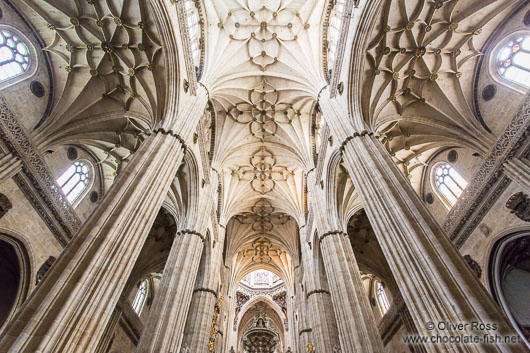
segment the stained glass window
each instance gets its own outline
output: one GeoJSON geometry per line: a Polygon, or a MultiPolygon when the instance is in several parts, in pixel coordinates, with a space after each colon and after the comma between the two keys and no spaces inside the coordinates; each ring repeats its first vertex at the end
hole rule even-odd
{"type": "Polygon", "coordinates": [[[70,203],[73,203],[83,192],[87,187],[89,183],[90,179],[90,170],[87,164],[86,164],[81,161],[76,161],[57,179],[57,183],[61,188],[70,203]]]}
{"type": "Polygon", "coordinates": [[[460,196],[467,185],[466,180],[450,165],[445,163],[439,165],[435,168],[434,173],[435,184],[439,192],[442,196],[452,207],[455,203],[460,196]]]}
{"type": "Polygon", "coordinates": [[[6,30],[0,30],[0,83],[22,74],[29,68],[29,50],[25,43],[12,33],[6,30]]]}
{"type": "Polygon", "coordinates": [[[379,306],[382,315],[384,315],[388,310],[390,306],[390,304],[382,283],[378,280],[376,280],[375,283],[375,291],[377,302],[379,306]]]}
{"type": "Polygon", "coordinates": [[[520,84],[530,89],[530,36],[521,36],[507,42],[499,52],[497,59],[497,64],[500,75],[506,79],[520,84]]]}
{"type": "Polygon", "coordinates": [[[133,301],[132,306],[135,312],[139,315],[140,315],[145,303],[147,296],[147,279],[145,279],[139,284],[137,292],[133,301]]]}

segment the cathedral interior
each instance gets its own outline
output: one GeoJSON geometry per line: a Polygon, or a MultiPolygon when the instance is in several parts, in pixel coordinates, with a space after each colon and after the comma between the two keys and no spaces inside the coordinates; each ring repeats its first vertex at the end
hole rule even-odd
{"type": "Polygon", "coordinates": [[[0,353],[530,353],[530,87],[530,0],[0,0],[0,353]]]}

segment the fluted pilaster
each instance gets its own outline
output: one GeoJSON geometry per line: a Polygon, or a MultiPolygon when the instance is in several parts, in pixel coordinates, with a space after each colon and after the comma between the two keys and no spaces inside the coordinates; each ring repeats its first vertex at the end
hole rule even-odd
{"type": "Polygon", "coordinates": [[[22,162],[17,157],[10,153],[8,153],[0,159],[0,184],[9,179],[22,170],[22,162]]]}

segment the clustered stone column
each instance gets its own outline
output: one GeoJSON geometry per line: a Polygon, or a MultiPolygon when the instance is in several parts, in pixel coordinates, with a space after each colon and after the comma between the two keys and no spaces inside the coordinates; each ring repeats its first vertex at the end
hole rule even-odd
{"type": "Polygon", "coordinates": [[[64,251],[40,285],[12,320],[0,342],[0,352],[81,352],[94,351],[119,297],[174,177],[184,152],[180,141],[171,135],[154,132],[142,145],[127,168],[122,172],[100,205],[64,251]]]}
{"type": "MultiPolygon", "coordinates": [[[[306,296],[309,320],[311,324],[311,335],[314,340],[313,344],[317,350],[324,352],[332,352],[333,346],[337,344],[339,340],[336,320],[330,295],[323,265],[317,253],[316,259],[313,253],[313,249],[304,241],[301,245],[302,258],[305,274],[304,276],[306,288],[306,296]]],[[[300,236],[304,239],[304,236],[300,236]]]]}
{"type": "MultiPolygon", "coordinates": [[[[320,105],[334,135],[342,141],[343,161],[357,191],[360,196],[373,229],[417,329],[420,335],[429,337],[438,335],[443,336],[454,334],[475,335],[477,331],[472,331],[469,324],[465,330],[449,332],[438,329],[437,322],[469,323],[474,322],[497,323],[497,330],[484,330],[479,333],[505,336],[514,334],[513,330],[490,296],[482,286],[420,199],[408,181],[398,168],[384,147],[371,132],[356,130],[364,124],[359,116],[352,120],[348,112],[339,106],[324,93],[321,98],[320,105]],[[435,324],[434,329],[430,331],[426,325],[431,322],[435,324]]],[[[425,344],[426,352],[522,352],[526,350],[520,345],[510,345],[503,343],[484,345],[461,345],[453,343],[425,344]]]]}
{"type": "Polygon", "coordinates": [[[504,163],[504,171],[507,176],[513,181],[517,183],[525,192],[525,193],[530,194],[530,163],[527,159],[513,158],[504,163]]]}
{"type": "Polygon", "coordinates": [[[6,328],[0,342],[0,351],[13,353],[28,352],[53,352],[62,353],[95,351],[153,223],[177,171],[184,154],[184,141],[189,139],[206,105],[206,93],[201,90],[196,97],[188,100],[175,119],[177,123],[171,131],[158,126],[142,144],[129,163],[120,174],[99,206],[74,237],[46,276],[6,328]]]}
{"type": "Polygon", "coordinates": [[[193,294],[184,334],[184,340],[182,346],[190,349],[191,352],[207,352],[210,332],[215,305],[221,294],[216,291],[219,283],[219,270],[221,266],[222,258],[222,251],[225,237],[224,232],[220,233],[220,242],[216,244],[209,254],[205,252],[202,259],[193,294]]]}
{"type": "Polygon", "coordinates": [[[165,265],[158,293],[155,297],[147,323],[144,327],[137,349],[137,353],[166,352],[177,352],[181,349],[186,320],[201,259],[202,252],[205,241],[207,222],[213,202],[213,188],[216,183],[209,183],[207,189],[201,191],[196,204],[190,205],[186,217],[186,222],[177,233],[165,265]]]}
{"type": "MultiPolygon", "coordinates": [[[[451,333],[438,329],[436,323],[440,322],[469,323],[473,321],[485,323],[497,323],[497,330],[485,330],[480,334],[501,335],[512,335],[513,330],[492,299],[476,278],[451,242],[444,233],[380,143],[372,134],[364,133],[350,139],[345,143],[343,156],[345,165],[362,200],[378,240],[387,259],[405,302],[420,334],[426,336],[456,334],[474,335],[478,332],[472,331],[469,324],[465,330],[451,333]],[[436,324],[432,331],[427,328],[428,321],[436,324]]],[[[501,343],[486,345],[462,345],[447,343],[424,346],[428,352],[454,351],[459,352],[524,352],[524,347],[501,343]]]]}
{"type": "Polygon", "coordinates": [[[320,246],[323,261],[331,293],[331,297],[337,320],[341,347],[344,352],[383,352],[384,348],[362,281],[360,272],[350,243],[346,233],[342,231],[337,216],[325,211],[331,207],[325,207],[323,191],[311,181],[311,192],[315,214],[319,215],[316,219],[320,230],[318,239],[320,246]]]}

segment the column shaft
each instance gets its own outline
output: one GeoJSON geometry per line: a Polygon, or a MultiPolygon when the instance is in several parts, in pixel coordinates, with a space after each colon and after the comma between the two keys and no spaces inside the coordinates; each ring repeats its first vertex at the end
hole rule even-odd
{"type": "Polygon", "coordinates": [[[0,158],[0,184],[9,179],[22,170],[22,162],[12,154],[8,152],[4,157],[0,158]]]}
{"type": "MultiPolygon", "coordinates": [[[[222,252],[224,241],[224,232],[220,232],[221,236],[220,242],[211,250],[211,256],[205,256],[204,263],[201,262],[200,276],[197,278],[193,294],[185,330],[184,338],[182,346],[189,348],[193,352],[206,352],[208,349],[208,345],[214,309],[218,299],[217,291],[219,279],[218,275],[221,267],[222,257],[222,252]]],[[[220,322],[217,323],[219,328],[220,322]]],[[[221,321],[221,316],[218,320],[221,321]]]]}
{"type": "Polygon", "coordinates": [[[526,193],[530,195],[530,166],[526,160],[522,160],[518,158],[513,158],[504,163],[504,171],[507,176],[513,181],[517,183],[524,191],[526,193]]]}
{"type": "Polygon", "coordinates": [[[342,232],[328,232],[321,235],[321,249],[337,320],[340,337],[341,347],[344,352],[383,352],[384,348],[365,290],[362,284],[360,273],[349,239],[342,232]]]}
{"type": "Polygon", "coordinates": [[[0,340],[0,351],[16,353],[25,352],[93,352],[111,316],[128,277],[176,173],[183,155],[182,143],[171,136],[155,132],[145,141],[109,191],[100,205],[69,244],[40,285],[11,321],[0,340]]]}
{"type": "MultiPolygon", "coordinates": [[[[430,214],[407,180],[399,170],[379,141],[369,134],[363,134],[350,138],[344,145],[344,162],[358,193],[364,202],[365,209],[406,304],[420,334],[427,336],[438,335],[445,336],[455,334],[476,335],[477,331],[472,331],[469,324],[465,330],[454,332],[439,330],[436,326],[438,322],[469,323],[473,322],[496,323],[498,329],[481,331],[478,334],[502,335],[513,335],[513,330],[492,299],[472,273],[454,246],[442,231],[435,219],[430,214]],[[426,322],[435,322],[435,330],[427,330],[426,322]]],[[[526,350],[520,345],[509,345],[502,343],[483,345],[461,345],[449,343],[424,346],[428,352],[522,352],[526,350]]]]}
{"type": "Polygon", "coordinates": [[[137,353],[168,352],[179,352],[184,332],[184,328],[199,264],[203,247],[203,238],[193,232],[182,232],[174,241],[164,269],[158,293],[154,300],[153,305],[147,323],[144,327],[137,349],[137,353]]]}
{"type": "Polygon", "coordinates": [[[306,281],[306,297],[312,331],[311,335],[315,341],[313,343],[317,351],[328,352],[332,352],[333,346],[338,344],[339,340],[337,325],[326,278],[324,267],[319,253],[312,253],[317,250],[310,248],[308,244],[304,243],[301,250],[302,254],[303,267],[305,272],[304,277],[306,281]]]}

